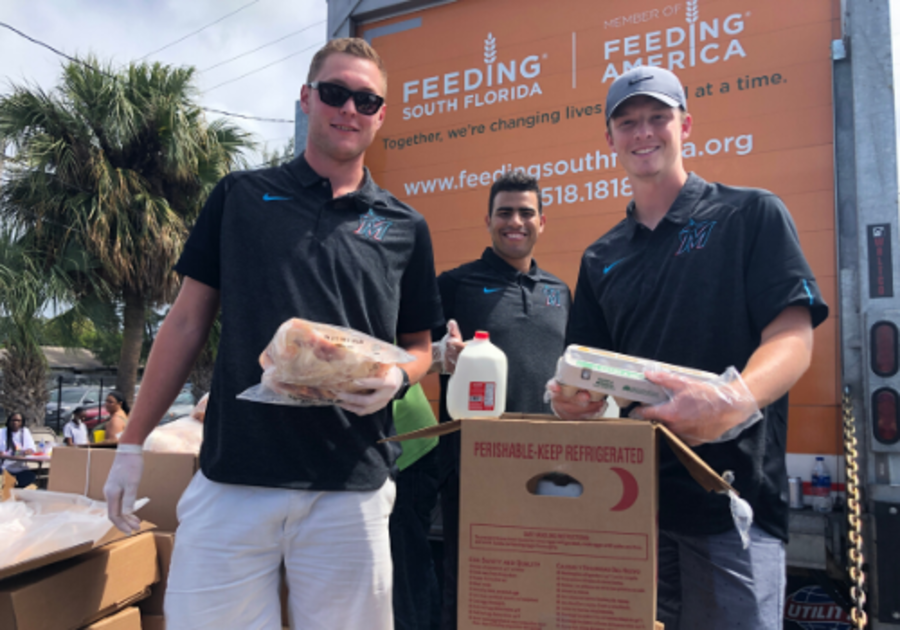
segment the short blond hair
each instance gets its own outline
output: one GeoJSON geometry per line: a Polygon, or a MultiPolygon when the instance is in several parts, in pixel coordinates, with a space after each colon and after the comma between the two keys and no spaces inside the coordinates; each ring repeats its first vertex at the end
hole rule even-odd
{"type": "Polygon", "coordinates": [[[385,95],[387,90],[387,72],[382,59],[372,46],[362,38],[339,38],[330,40],[320,49],[316,52],[310,64],[307,80],[308,83],[314,81],[321,70],[326,59],[333,54],[341,53],[371,61],[379,68],[383,81],[383,88],[385,95]]]}

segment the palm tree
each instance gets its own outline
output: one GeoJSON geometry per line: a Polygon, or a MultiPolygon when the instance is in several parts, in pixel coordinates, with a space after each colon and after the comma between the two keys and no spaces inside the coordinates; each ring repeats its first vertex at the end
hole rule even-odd
{"type": "MultiPolygon", "coordinates": [[[[119,73],[90,59],[86,62],[65,65],[59,87],[49,93],[35,87],[14,86],[10,95],[0,99],[0,138],[8,141],[14,153],[7,163],[7,183],[0,193],[0,215],[32,238],[48,264],[58,259],[70,243],[77,243],[98,265],[96,277],[111,289],[123,307],[123,344],[118,366],[117,387],[129,399],[133,395],[143,335],[146,309],[171,302],[180,284],[173,268],[188,233],[213,185],[229,171],[246,164],[243,152],[253,146],[248,134],[224,121],[209,121],[194,100],[193,69],[135,62],[119,73]]],[[[73,277],[82,296],[92,293],[87,277],[73,277]]]]}
{"type": "Polygon", "coordinates": [[[3,316],[0,320],[0,334],[5,350],[0,357],[0,366],[3,376],[0,386],[0,405],[9,412],[18,411],[30,423],[43,424],[49,394],[47,390],[47,364],[39,343],[40,315],[51,302],[58,303],[72,299],[71,274],[84,274],[88,262],[83,253],[72,247],[50,268],[41,268],[38,263],[41,257],[36,255],[28,238],[18,238],[8,230],[0,234],[0,306],[3,316]]]}

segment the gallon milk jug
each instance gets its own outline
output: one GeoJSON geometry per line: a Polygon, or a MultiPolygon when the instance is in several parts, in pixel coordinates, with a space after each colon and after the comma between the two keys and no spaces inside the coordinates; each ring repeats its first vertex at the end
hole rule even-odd
{"type": "Polygon", "coordinates": [[[474,339],[468,342],[460,354],[454,373],[449,380],[447,399],[447,410],[452,419],[478,417],[498,417],[505,412],[507,376],[507,359],[504,353],[489,341],[489,333],[482,331],[477,331],[474,339]]]}

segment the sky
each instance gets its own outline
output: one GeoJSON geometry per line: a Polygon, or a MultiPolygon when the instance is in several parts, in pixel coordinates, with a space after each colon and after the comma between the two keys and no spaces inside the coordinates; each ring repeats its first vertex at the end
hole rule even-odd
{"type": "MultiPolygon", "coordinates": [[[[0,20],[68,55],[78,57],[92,55],[115,66],[124,66],[149,54],[148,60],[179,66],[193,65],[200,71],[195,78],[201,106],[257,117],[293,120],[297,97],[313,54],[326,41],[327,0],[0,0],[0,20]],[[204,30],[162,50],[157,50],[208,25],[204,30]]],[[[67,60],[0,26],[0,94],[9,94],[11,85],[33,84],[49,90],[54,87],[67,60]]],[[[232,122],[253,133],[257,141],[271,150],[281,149],[293,135],[293,124],[231,118],[232,122]]]]}

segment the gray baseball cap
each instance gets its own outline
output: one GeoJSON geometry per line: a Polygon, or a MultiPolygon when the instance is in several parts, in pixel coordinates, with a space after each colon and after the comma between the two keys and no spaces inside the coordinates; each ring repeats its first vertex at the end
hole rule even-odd
{"type": "Polygon", "coordinates": [[[652,66],[638,66],[619,76],[610,87],[606,101],[606,119],[607,123],[617,108],[625,101],[633,96],[644,95],[654,98],[673,108],[678,107],[686,111],[686,101],[683,86],[675,74],[663,68],[652,66]]]}

